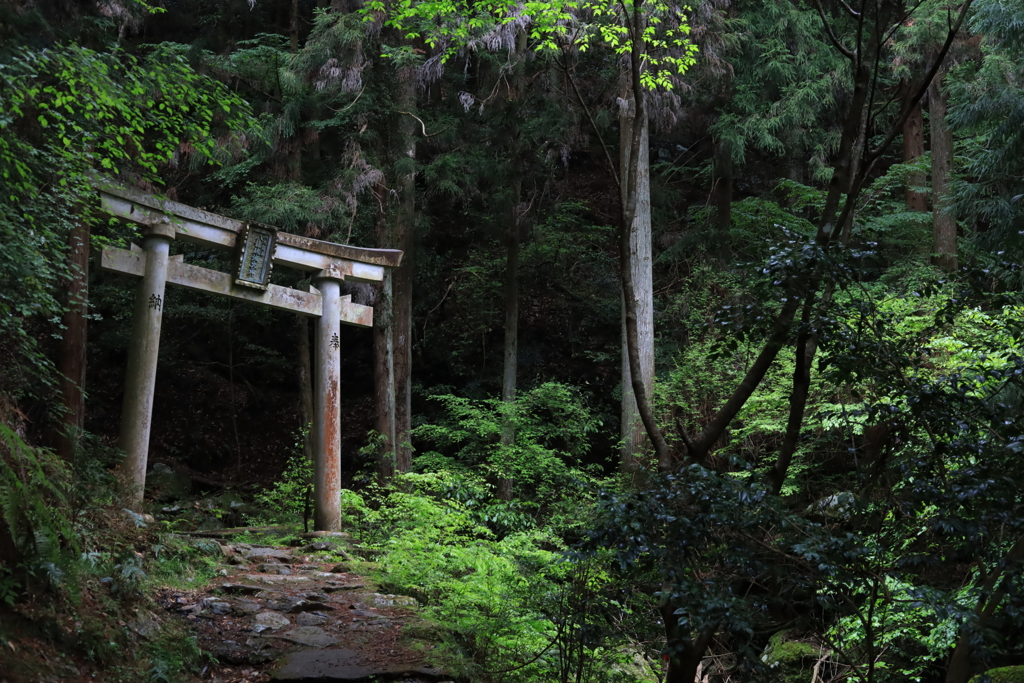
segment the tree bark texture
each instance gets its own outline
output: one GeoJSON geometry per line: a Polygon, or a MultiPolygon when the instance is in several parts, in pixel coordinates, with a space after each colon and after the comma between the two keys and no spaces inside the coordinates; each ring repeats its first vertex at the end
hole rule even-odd
{"type": "Polygon", "coordinates": [[[728,262],[730,258],[730,234],[732,222],[731,211],[731,206],[733,199],[733,165],[731,144],[725,141],[719,140],[715,142],[714,155],[714,173],[715,203],[716,211],[715,218],[714,255],[722,263],[728,262]]]}
{"type": "MultiPolygon", "coordinates": [[[[653,273],[652,262],[648,120],[645,114],[640,122],[640,142],[638,153],[635,191],[637,196],[636,207],[629,237],[629,263],[621,266],[630,268],[634,285],[634,305],[636,312],[636,335],[642,382],[648,396],[652,394],[654,369],[653,273]]],[[[636,467],[636,458],[652,443],[644,430],[632,384],[626,320],[626,304],[622,304],[622,377],[620,465],[623,472],[632,472],[636,467]]],[[[620,169],[630,168],[631,144],[636,121],[635,108],[632,102],[620,108],[620,169]]],[[[626,188],[622,187],[622,202],[627,203],[626,188]]]]}
{"type": "MultiPolygon", "coordinates": [[[[392,478],[395,472],[396,410],[394,363],[394,318],[393,273],[391,269],[385,269],[383,280],[378,288],[374,306],[373,344],[374,354],[374,385],[375,427],[380,439],[376,453],[379,484],[384,484],[392,478]]],[[[375,228],[377,243],[382,248],[393,246],[392,221],[385,204],[381,204],[375,228]]],[[[382,180],[374,189],[374,195],[379,198],[386,198],[390,192],[382,180]]]]}
{"type": "Polygon", "coordinates": [[[79,220],[70,232],[68,257],[71,276],[67,293],[67,309],[62,320],[64,328],[59,366],[61,376],[60,385],[63,409],[62,425],[58,439],[58,454],[69,462],[74,456],[75,450],[84,428],[85,406],[84,402],[87,361],[87,325],[90,228],[86,220],[79,220]]]}
{"type": "MultiPolygon", "coordinates": [[[[910,105],[910,113],[903,127],[903,160],[905,164],[920,157],[925,153],[923,117],[921,104],[918,100],[910,105]]],[[[925,182],[924,173],[914,173],[908,176],[905,197],[907,211],[922,212],[927,212],[927,195],[923,192],[915,191],[911,188],[924,186],[925,182]]],[[[907,98],[912,95],[908,92],[907,98]]]]}
{"type": "MultiPolygon", "coordinates": [[[[395,397],[395,466],[397,473],[410,471],[412,457],[411,434],[412,309],[414,267],[413,248],[416,217],[415,208],[415,172],[402,173],[397,179],[398,200],[394,220],[395,247],[404,251],[401,267],[394,269],[393,280],[394,385],[395,397]]],[[[415,120],[411,116],[399,114],[397,142],[399,153],[412,163],[416,156],[416,133],[415,120]]],[[[401,110],[410,111],[415,107],[415,69],[409,68],[399,72],[399,91],[396,103],[401,110]]]]}
{"type": "MultiPolygon", "coordinates": [[[[502,401],[506,403],[514,403],[517,395],[519,293],[519,268],[520,232],[522,217],[522,166],[524,162],[520,145],[520,130],[517,117],[512,117],[510,158],[512,182],[511,201],[506,239],[506,265],[504,295],[505,299],[504,354],[502,401]]],[[[516,62],[508,106],[516,108],[525,97],[526,79],[524,60],[527,47],[527,32],[521,29],[516,35],[516,62]]],[[[513,496],[514,480],[510,477],[504,477],[498,480],[497,497],[502,500],[511,500],[513,496]]],[[[506,418],[502,432],[502,446],[506,449],[513,448],[515,441],[515,426],[511,419],[506,418]]]]}
{"type": "Polygon", "coordinates": [[[393,311],[392,274],[389,268],[386,272],[374,305],[374,339],[373,343],[375,360],[374,373],[374,394],[376,409],[375,428],[381,439],[377,454],[379,482],[384,483],[393,478],[395,471],[395,459],[394,446],[396,442],[394,360],[393,311]]]}
{"type": "Polygon", "coordinates": [[[694,636],[679,627],[679,616],[675,613],[676,605],[674,601],[668,599],[659,609],[665,629],[667,643],[678,650],[669,656],[669,665],[664,683],[693,683],[705,652],[713,640],[715,629],[708,629],[694,636]]]}
{"type": "Polygon", "coordinates": [[[314,410],[312,378],[312,364],[310,350],[309,322],[305,316],[296,315],[296,340],[298,355],[298,369],[300,400],[300,418],[304,436],[304,455],[308,462],[312,463],[314,459],[312,427],[314,410]]]}
{"type": "Polygon", "coordinates": [[[932,163],[932,190],[934,249],[936,256],[936,265],[944,271],[952,272],[957,269],[956,217],[952,210],[948,189],[948,177],[952,166],[953,156],[953,137],[946,120],[946,100],[941,88],[942,73],[933,80],[928,92],[931,133],[932,163]]]}
{"type": "MultiPolygon", "coordinates": [[[[650,402],[650,394],[644,385],[638,333],[638,323],[635,285],[631,266],[632,258],[631,234],[640,196],[637,192],[640,156],[644,126],[634,126],[629,144],[630,150],[627,167],[621,167],[618,176],[621,194],[621,217],[619,229],[619,266],[623,297],[626,336],[625,343],[629,360],[629,378],[639,415],[656,453],[659,471],[669,471],[673,465],[672,450],[656,420],[650,402]]],[[[630,59],[630,82],[635,118],[641,121],[647,121],[646,107],[644,103],[644,87],[641,80],[643,58],[646,47],[644,38],[645,24],[641,2],[634,1],[630,23],[631,40],[630,59]]]]}
{"type": "MultiPolygon", "coordinates": [[[[521,198],[521,181],[518,175],[513,182],[512,208],[510,213],[506,244],[507,248],[505,282],[505,316],[504,359],[502,393],[502,400],[506,403],[515,403],[517,391],[519,294],[519,265],[520,235],[519,205],[521,198]]],[[[500,500],[512,500],[513,482],[511,476],[499,479],[497,495],[500,500]]],[[[508,449],[515,444],[515,427],[511,420],[506,420],[502,434],[502,446],[508,449]]]]}

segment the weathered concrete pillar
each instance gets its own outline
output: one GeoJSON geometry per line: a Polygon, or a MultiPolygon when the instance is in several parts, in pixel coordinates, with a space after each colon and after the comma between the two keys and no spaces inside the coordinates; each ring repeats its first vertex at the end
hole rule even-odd
{"type": "Polygon", "coordinates": [[[320,272],[313,278],[314,285],[322,297],[322,315],[317,321],[315,336],[313,440],[315,453],[314,474],[314,528],[319,531],[340,531],[340,345],[340,326],[342,303],[340,292],[341,274],[331,268],[320,272]]]}
{"type": "Polygon", "coordinates": [[[121,478],[129,488],[130,506],[137,511],[141,510],[145,484],[154,392],[170,243],[174,238],[174,227],[170,223],[163,222],[143,228],[143,248],[145,255],[145,270],[136,294],[123,402],[119,445],[127,455],[120,468],[121,478]]]}

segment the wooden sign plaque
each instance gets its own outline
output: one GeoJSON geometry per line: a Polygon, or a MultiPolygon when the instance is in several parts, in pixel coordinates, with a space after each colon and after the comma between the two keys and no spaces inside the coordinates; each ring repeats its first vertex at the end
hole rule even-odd
{"type": "Polygon", "coordinates": [[[247,222],[238,240],[237,267],[234,280],[235,284],[262,290],[268,289],[277,237],[277,230],[271,227],[247,222]]]}

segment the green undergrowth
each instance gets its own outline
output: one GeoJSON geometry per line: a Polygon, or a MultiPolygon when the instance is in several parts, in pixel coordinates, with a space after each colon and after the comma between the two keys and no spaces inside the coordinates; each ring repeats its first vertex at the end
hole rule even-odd
{"type": "Polygon", "coordinates": [[[100,448],[83,448],[72,462],[64,462],[45,449],[31,447],[16,433],[0,423],[0,542],[4,550],[0,573],[0,657],[0,668],[9,683],[89,677],[107,681],[174,683],[185,680],[203,663],[203,656],[184,622],[170,617],[155,601],[161,588],[190,589],[206,584],[218,571],[219,545],[206,546],[162,530],[161,523],[121,508],[117,483],[108,472],[118,455],[100,448]]]}
{"type": "MultiPolygon", "coordinates": [[[[476,681],[632,681],[657,680],[648,662],[653,656],[624,625],[642,607],[642,597],[625,600],[603,560],[574,561],[568,550],[566,529],[556,526],[557,517],[534,516],[513,531],[500,511],[505,502],[493,499],[493,489],[484,478],[464,471],[437,470],[396,476],[388,487],[372,487],[361,494],[346,492],[347,512],[353,528],[367,545],[381,551],[374,576],[382,591],[412,596],[420,602],[419,619],[408,628],[406,637],[437,642],[431,657],[454,677],[476,681]],[[598,624],[612,614],[621,621],[619,629],[598,624]],[[640,668],[650,673],[638,676],[640,668]]],[[[583,499],[592,494],[581,487],[577,494],[583,499]]]]}

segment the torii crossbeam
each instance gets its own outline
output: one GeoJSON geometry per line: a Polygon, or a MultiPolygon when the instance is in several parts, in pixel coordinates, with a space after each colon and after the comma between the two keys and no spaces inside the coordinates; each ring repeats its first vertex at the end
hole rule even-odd
{"type": "Polygon", "coordinates": [[[142,225],[142,249],[133,244],[132,251],[105,247],[100,256],[100,269],[143,278],[136,294],[121,424],[120,445],[127,455],[121,471],[131,490],[133,508],[141,508],[145,483],[165,283],[252,302],[316,318],[314,377],[314,417],[312,435],[315,458],[314,501],[314,528],[331,531],[340,529],[340,324],[373,326],[372,308],[352,303],[350,296],[340,296],[341,280],[370,282],[383,280],[384,269],[400,265],[402,251],[358,248],[285,233],[269,226],[242,222],[127,188],[96,183],[103,210],[142,225]],[[184,263],[182,256],[169,257],[170,243],[176,240],[198,243],[235,252],[235,273],[226,273],[184,263]],[[269,284],[270,274],[274,263],[314,273],[313,287],[307,292],[269,284]]]}

